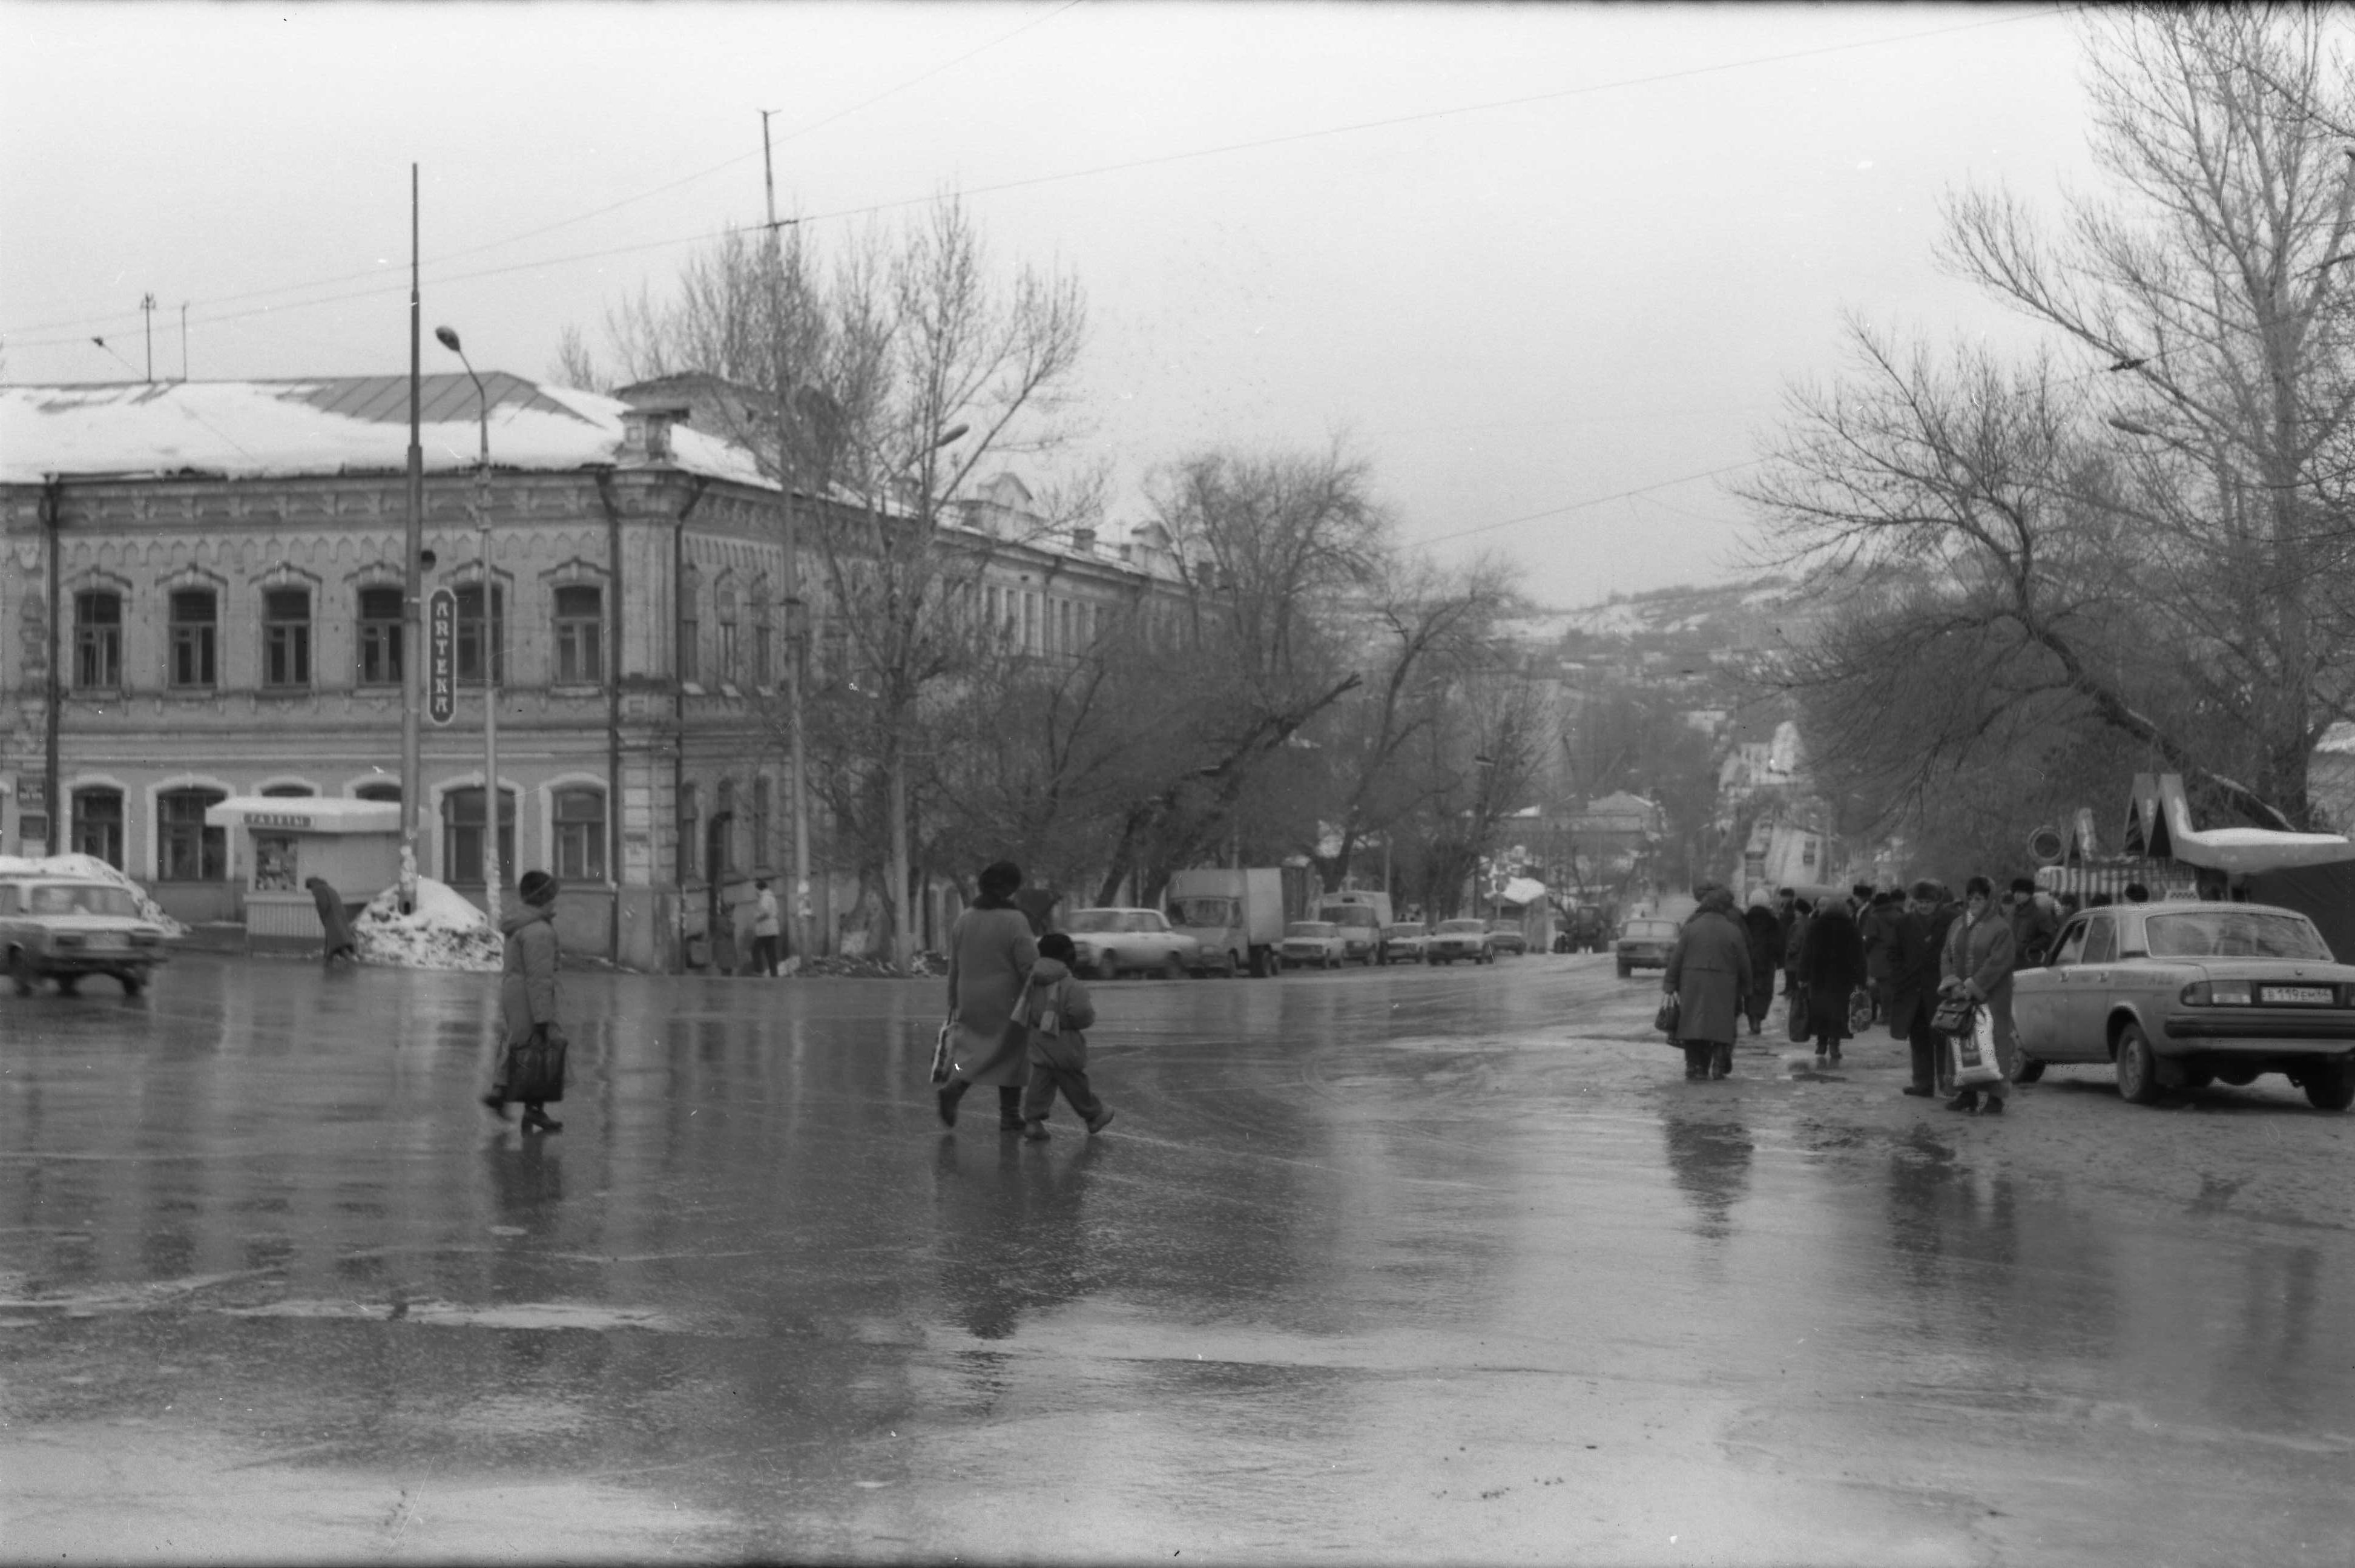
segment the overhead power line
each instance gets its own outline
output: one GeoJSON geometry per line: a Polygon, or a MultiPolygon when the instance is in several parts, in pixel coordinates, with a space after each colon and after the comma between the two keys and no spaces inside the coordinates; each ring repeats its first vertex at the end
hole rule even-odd
{"type": "MultiPolygon", "coordinates": [[[[1316,140],[1584,96],[1841,53],[1924,40],[2073,12],[2085,7],[2073,5],[2049,12],[2027,12],[1885,37],[1849,42],[1369,120],[1157,155],[964,188],[961,197],[985,196],[1316,140]]],[[[711,234],[704,231],[434,276],[436,283],[464,283],[537,268],[558,267],[708,241],[711,234]]],[[[407,282],[389,280],[368,288],[252,310],[197,316],[201,324],[226,322],[276,309],[307,308],[405,290],[407,282]]],[[[119,315],[46,323],[0,333],[16,347],[46,347],[79,341],[81,335],[59,338],[27,338],[20,334],[121,322],[126,315],[119,315]]],[[[936,195],[892,199],[806,216],[801,223],[830,222],[879,215],[931,203],[936,195]]],[[[374,269],[224,297],[206,304],[230,304],[385,275],[374,269]]],[[[444,262],[581,220],[567,219],[531,232],[440,257],[444,262]]],[[[644,195],[654,195],[749,160],[749,153],[644,195]]],[[[866,101],[871,103],[949,68],[945,65],[866,101]]],[[[1071,3],[1017,33],[1060,15],[1082,0],[1071,3]]],[[[581,216],[597,217],[636,197],[581,216]]],[[[792,133],[797,135],[830,121],[822,121],[792,133]]],[[[863,103],[835,116],[855,112],[863,103]]]]}

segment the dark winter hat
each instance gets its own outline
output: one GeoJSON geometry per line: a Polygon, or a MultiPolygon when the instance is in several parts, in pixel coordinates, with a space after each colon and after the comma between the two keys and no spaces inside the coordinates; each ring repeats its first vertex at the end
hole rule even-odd
{"type": "Polygon", "coordinates": [[[1060,933],[1049,933],[1039,938],[1038,944],[1040,955],[1068,965],[1073,963],[1076,958],[1076,945],[1069,935],[1060,933]]]}
{"type": "Polygon", "coordinates": [[[986,897],[1006,898],[1020,888],[1025,878],[1019,867],[1009,861],[1000,861],[986,867],[978,876],[979,891],[986,897]]]}
{"type": "Polygon", "coordinates": [[[535,869],[525,873],[518,882],[518,894],[527,904],[544,907],[554,902],[559,890],[559,884],[556,879],[545,871],[535,869]]]}
{"type": "Polygon", "coordinates": [[[1938,902],[1943,892],[1938,883],[1927,879],[1914,880],[1909,891],[1913,898],[1923,902],[1938,902]]]}

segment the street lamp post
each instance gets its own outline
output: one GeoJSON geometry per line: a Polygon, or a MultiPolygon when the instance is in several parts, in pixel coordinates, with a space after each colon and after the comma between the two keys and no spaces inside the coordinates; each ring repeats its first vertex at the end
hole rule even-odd
{"type": "Polygon", "coordinates": [[[484,385],[464,353],[457,332],[444,325],[434,329],[438,342],[458,355],[477,391],[479,447],[473,506],[478,530],[478,554],[481,571],[481,656],[485,694],[485,836],[483,855],[485,911],[495,928],[501,920],[500,883],[505,870],[501,855],[496,719],[497,685],[496,633],[499,619],[495,616],[488,478],[487,401],[484,385]]]}

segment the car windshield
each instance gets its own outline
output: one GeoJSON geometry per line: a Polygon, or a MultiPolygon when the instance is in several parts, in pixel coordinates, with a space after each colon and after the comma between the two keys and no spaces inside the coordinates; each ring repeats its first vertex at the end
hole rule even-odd
{"type": "Polygon", "coordinates": [[[34,914],[59,914],[80,913],[136,918],[138,910],[129,891],[104,884],[37,885],[29,890],[28,909],[34,914]]]}
{"type": "Polygon", "coordinates": [[[1328,905],[1319,911],[1322,921],[1335,924],[1374,927],[1379,924],[1376,909],[1369,905],[1328,905]]]}
{"type": "Polygon", "coordinates": [[[1329,937],[1337,934],[1337,927],[1331,923],[1318,922],[1295,922],[1288,925],[1285,932],[1286,937],[1329,937]]]}
{"type": "Polygon", "coordinates": [[[1420,928],[1406,924],[1396,924],[1387,929],[1387,939],[1395,941],[1422,935],[1420,928]]]}
{"type": "Polygon", "coordinates": [[[1499,920],[1491,922],[1489,927],[1491,931],[1502,933],[1518,934],[1520,930],[1518,923],[1514,922],[1499,920]]]}
{"type": "Polygon", "coordinates": [[[1628,923],[1622,933],[1624,937],[1641,940],[1673,939],[1678,929],[1675,922],[1657,920],[1638,920],[1628,923]]]}
{"type": "Polygon", "coordinates": [[[1168,929],[1164,918],[1156,911],[1133,911],[1124,912],[1121,926],[1122,931],[1132,933],[1159,933],[1168,929]]]}
{"type": "Polygon", "coordinates": [[[1438,928],[1441,933],[1485,933],[1487,927],[1484,922],[1475,919],[1457,919],[1442,922],[1438,928]]]}
{"type": "Polygon", "coordinates": [[[1069,918],[1064,929],[1071,933],[1103,933],[1121,930],[1120,912],[1110,910],[1089,910],[1075,912],[1069,918]]]}
{"type": "Polygon", "coordinates": [[[1197,896],[1174,899],[1171,902],[1171,918],[1178,925],[1195,926],[1225,926],[1233,921],[1234,900],[1221,897],[1197,896]]]}
{"type": "Polygon", "coordinates": [[[2234,910],[2149,915],[2146,923],[2147,942],[2151,956],[2166,958],[2209,957],[2251,957],[2329,961],[2331,955],[2316,929],[2305,917],[2291,913],[2234,910]]]}

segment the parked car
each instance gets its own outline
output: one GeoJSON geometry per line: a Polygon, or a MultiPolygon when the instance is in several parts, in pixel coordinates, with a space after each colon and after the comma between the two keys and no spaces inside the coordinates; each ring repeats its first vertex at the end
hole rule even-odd
{"type": "Polygon", "coordinates": [[[1425,952],[1427,934],[1421,926],[1409,923],[1398,923],[1384,928],[1380,950],[1382,963],[1428,963],[1425,952]]]}
{"type": "Polygon", "coordinates": [[[1072,938],[1077,956],[1076,969],[1082,976],[1115,978],[1123,972],[1156,973],[1167,978],[1183,978],[1188,972],[1202,969],[1207,962],[1199,942],[1172,928],[1164,913],[1155,909],[1101,908],[1074,912],[1063,923],[1063,930],[1072,938]]]}
{"type": "Polygon", "coordinates": [[[1313,965],[1329,969],[1348,960],[1347,943],[1340,927],[1332,922],[1306,921],[1288,923],[1281,945],[1282,963],[1287,967],[1313,965]]]}
{"type": "Polygon", "coordinates": [[[2296,911],[2263,904],[2172,901],[2107,906],[2074,916],[2061,931],[2048,965],[2017,971],[2012,1006],[2020,1057],[2017,1078],[2032,1083],[2052,1062],[2113,1062],[2121,1098],[2149,1104],[2168,1089],[2203,1087],[2213,1082],[2244,1086],[2264,1072],[2285,1073],[2318,1109],[2344,1110],[2355,1102],[2355,966],[2336,962],[2313,922],[2296,911]]]}
{"type": "Polygon", "coordinates": [[[142,993],[155,966],[165,961],[163,930],[142,917],[134,896],[125,889],[95,878],[40,875],[0,880],[0,946],[17,996],[31,996],[44,979],[54,979],[62,994],[72,994],[84,976],[100,973],[112,977],[130,997],[142,993]]]}
{"type": "Polygon", "coordinates": [[[1442,921],[1425,944],[1426,963],[1451,964],[1460,958],[1476,963],[1493,963],[1495,955],[1490,944],[1487,923],[1473,917],[1442,921]]]}
{"type": "Polygon", "coordinates": [[[1526,934],[1518,922],[1498,920],[1489,923],[1488,936],[1492,955],[1508,953],[1517,956],[1527,955],[1529,945],[1526,934]]]}
{"type": "Polygon", "coordinates": [[[1617,975],[1622,978],[1628,977],[1636,967],[1664,968],[1681,928],[1678,921],[1637,915],[1625,922],[1614,944],[1617,975]]]}

